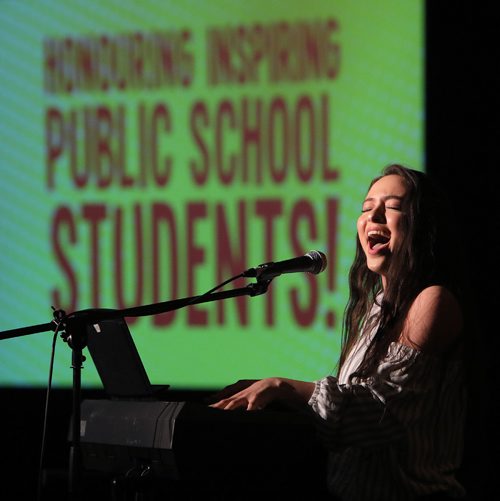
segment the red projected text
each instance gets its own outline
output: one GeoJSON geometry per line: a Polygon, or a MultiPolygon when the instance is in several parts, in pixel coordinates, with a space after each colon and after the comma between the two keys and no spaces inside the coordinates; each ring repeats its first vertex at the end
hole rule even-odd
{"type": "Polygon", "coordinates": [[[139,89],[150,89],[177,86],[189,86],[193,80],[194,64],[193,54],[189,47],[191,33],[187,30],[150,33],[137,32],[128,34],[81,37],[49,38],[44,41],[44,61],[45,91],[51,94],[68,94],[80,92],[103,92],[115,90],[120,91],[139,89]]]}
{"type": "MultiPolygon", "coordinates": [[[[341,46],[338,40],[339,24],[334,20],[282,22],[206,28],[204,34],[185,28],[163,32],[64,37],[44,40],[46,108],[44,117],[45,141],[45,187],[54,200],[49,237],[59,275],[52,287],[51,304],[68,312],[89,307],[125,308],[198,295],[258,264],[301,255],[318,248],[328,256],[328,268],[319,276],[307,274],[281,285],[284,296],[269,288],[259,320],[269,327],[292,321],[297,327],[310,326],[320,321],[330,327],[335,325],[335,312],[320,308],[325,295],[335,291],[337,282],[337,236],[340,205],[335,191],[340,169],[336,158],[334,110],[331,87],[341,72],[341,46]],[[279,317],[279,302],[286,302],[289,318],[279,317]],[[308,82],[324,83],[310,89],[308,82]]],[[[247,296],[230,301],[189,306],[184,316],[175,312],[151,317],[156,328],[185,320],[186,326],[222,326],[232,321],[244,328],[252,323],[247,296]]],[[[243,286],[241,278],[233,286],[243,286]]]]}
{"type": "Polygon", "coordinates": [[[170,111],[167,105],[161,103],[151,107],[139,102],[134,122],[138,133],[136,140],[139,152],[137,158],[131,162],[127,150],[126,132],[127,124],[124,106],[118,105],[114,107],[101,105],[95,107],[87,106],[65,112],[52,106],[46,111],[46,172],[47,186],[50,190],[55,187],[57,174],[69,176],[71,183],[77,188],[85,188],[92,185],[102,189],[115,185],[122,187],[144,187],[148,185],[164,186],[169,182],[172,168],[172,152],[169,152],[169,136],[172,126],[170,111]],[[127,163],[135,164],[132,170],[127,170],[127,163]]]}
{"type": "MultiPolygon", "coordinates": [[[[102,290],[110,286],[116,307],[121,309],[151,302],[158,302],[183,295],[197,296],[201,287],[197,282],[197,270],[207,265],[207,255],[214,245],[216,257],[212,280],[219,284],[229,276],[236,276],[248,268],[249,223],[253,220],[261,229],[261,237],[257,243],[264,262],[274,261],[277,241],[286,238],[294,254],[301,255],[308,251],[311,242],[317,242],[321,234],[337,232],[337,199],[327,199],[320,211],[326,215],[324,228],[320,228],[317,211],[311,201],[302,199],[286,204],[282,199],[258,199],[253,202],[237,200],[232,204],[197,202],[188,203],[182,211],[162,201],[147,205],[136,203],[128,211],[102,203],[84,204],[77,213],[67,206],[60,206],[55,210],[51,231],[54,253],[65,280],[65,287],[53,289],[53,302],[74,312],[82,300],[77,282],[78,268],[85,264],[88,276],[81,277],[89,286],[93,307],[103,307],[102,290]],[[228,215],[235,210],[238,216],[237,230],[233,233],[229,230],[228,215]],[[201,224],[210,228],[209,238],[199,241],[196,230],[201,224]],[[86,262],[74,262],[70,256],[76,248],[82,250],[86,262]],[[300,228],[304,223],[308,229],[307,239],[301,236],[300,228]],[[285,235],[277,234],[276,229],[278,225],[287,229],[285,235]],[[128,270],[134,270],[127,281],[128,270]],[[108,248],[108,254],[103,253],[103,247],[108,248]],[[184,288],[179,285],[187,279],[184,288]],[[126,242],[134,242],[128,248],[126,242]],[[107,262],[113,263],[111,270],[107,262]]],[[[312,325],[317,319],[320,297],[318,277],[307,274],[305,289],[290,288],[288,296],[291,310],[297,324],[303,326],[312,325]]],[[[188,325],[225,324],[226,302],[219,302],[217,306],[217,316],[209,320],[206,306],[194,305],[189,308],[188,325]]],[[[271,327],[276,324],[274,293],[272,286],[266,296],[265,322],[271,327]]],[[[335,241],[328,241],[327,248],[331,261],[328,268],[329,284],[333,290],[336,273],[335,264],[335,241]]],[[[239,324],[245,325],[249,323],[247,297],[236,298],[239,324]]],[[[154,317],[155,325],[168,325],[175,319],[175,312],[154,317]]],[[[236,284],[243,285],[242,278],[236,284]]]]}
{"type": "Polygon", "coordinates": [[[222,185],[237,183],[260,185],[266,183],[283,184],[293,176],[305,184],[318,179],[326,181],[337,179],[337,170],[330,165],[329,150],[330,132],[329,109],[329,99],[327,95],[323,95],[316,99],[305,95],[290,103],[283,97],[278,96],[270,101],[243,98],[240,102],[234,102],[228,99],[220,101],[213,110],[205,102],[199,101],[193,105],[190,118],[191,130],[197,150],[197,158],[191,161],[190,166],[194,181],[200,185],[204,185],[211,176],[215,176],[222,185]],[[229,145],[228,139],[233,139],[229,145]]]}
{"type": "Polygon", "coordinates": [[[264,80],[273,82],[288,81],[301,81],[311,79],[335,79],[340,69],[340,44],[335,39],[339,26],[335,19],[309,22],[303,21],[295,23],[281,22],[269,25],[257,24],[246,26],[213,28],[207,31],[208,82],[211,86],[230,82],[239,84],[254,83],[264,80]]]}

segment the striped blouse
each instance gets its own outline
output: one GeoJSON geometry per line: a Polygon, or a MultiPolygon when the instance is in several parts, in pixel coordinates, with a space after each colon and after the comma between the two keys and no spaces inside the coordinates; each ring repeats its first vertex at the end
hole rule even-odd
{"type": "Polygon", "coordinates": [[[392,343],[373,377],[359,377],[355,371],[362,359],[374,331],[357,341],[341,370],[338,378],[330,376],[316,382],[309,404],[319,417],[319,433],[329,451],[328,489],[342,500],[357,501],[402,501],[437,492],[445,492],[451,497],[462,497],[466,494],[454,475],[461,462],[463,441],[463,427],[465,419],[465,393],[461,363],[456,360],[445,360],[422,352],[403,344],[392,343]]]}

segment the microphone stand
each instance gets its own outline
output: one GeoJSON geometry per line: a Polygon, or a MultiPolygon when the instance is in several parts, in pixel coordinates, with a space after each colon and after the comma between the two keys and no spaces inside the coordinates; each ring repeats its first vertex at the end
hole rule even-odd
{"type": "Polygon", "coordinates": [[[80,428],[81,412],[81,369],[85,358],[82,353],[87,343],[87,325],[106,319],[121,317],[137,317],[154,315],[171,311],[192,305],[246,295],[254,297],[265,293],[272,279],[264,279],[257,277],[257,282],[249,284],[247,286],[226,291],[207,293],[202,295],[122,309],[87,309],[74,312],[68,315],[62,310],[54,310],[54,319],[51,323],[39,324],[0,332],[0,340],[23,336],[43,332],[60,330],[62,339],[70,346],[72,353],[72,363],[71,367],[73,372],[72,401],[71,442],[69,457],[69,479],[68,484],[69,500],[80,501],[81,463],[80,428]]]}

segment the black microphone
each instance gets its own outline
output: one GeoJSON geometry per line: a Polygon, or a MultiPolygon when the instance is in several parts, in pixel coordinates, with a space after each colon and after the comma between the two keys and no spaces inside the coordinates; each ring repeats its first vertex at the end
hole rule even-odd
{"type": "Polygon", "coordinates": [[[324,253],[316,250],[312,250],[303,256],[277,262],[271,262],[262,264],[254,268],[250,268],[242,274],[246,277],[256,277],[263,280],[269,280],[284,273],[308,272],[313,274],[317,274],[325,270],[327,263],[327,259],[324,253]]]}

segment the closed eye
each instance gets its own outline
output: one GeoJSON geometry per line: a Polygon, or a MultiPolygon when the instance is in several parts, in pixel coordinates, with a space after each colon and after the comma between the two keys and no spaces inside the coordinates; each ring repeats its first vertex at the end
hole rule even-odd
{"type": "MultiPolygon", "coordinates": [[[[385,209],[388,209],[400,211],[402,210],[400,206],[386,206],[385,209]]],[[[374,209],[370,207],[368,208],[364,207],[366,208],[362,208],[361,212],[364,213],[368,212],[374,209]]]]}

